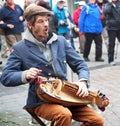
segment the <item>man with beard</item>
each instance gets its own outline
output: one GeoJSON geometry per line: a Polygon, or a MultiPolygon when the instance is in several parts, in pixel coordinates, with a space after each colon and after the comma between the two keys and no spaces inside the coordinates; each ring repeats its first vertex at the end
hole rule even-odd
{"type": "MultiPolygon", "coordinates": [[[[51,12],[40,6],[35,5],[31,5],[26,8],[26,9],[24,13],[27,23],[27,30],[25,34],[25,38],[13,46],[13,51],[12,51],[5,67],[2,73],[1,80],[2,84],[6,86],[18,86],[27,83],[29,83],[31,79],[33,79],[37,76],[42,76],[47,78],[52,77],[56,78],[56,77],[62,80],[67,80],[66,76],[67,72],[66,70],[67,64],[71,67],[72,70],[78,74],[78,81],[74,82],[73,83],[73,84],[78,85],[79,88],[76,95],[83,97],[88,95],[88,91],[87,89],[89,78],[89,70],[85,62],[76,52],[66,40],[63,36],[59,36],[54,33],[50,33],[49,30],[49,17],[51,14],[51,12]]],[[[46,103],[38,98],[35,89],[35,84],[30,84],[29,88],[28,97],[27,101],[26,108],[30,108],[36,115],[41,117],[47,120],[54,121],[56,126],[70,126],[72,119],[72,118],[78,121],[81,121],[85,123],[85,126],[89,125],[96,126],[103,126],[103,118],[92,109],[85,105],[81,107],[77,107],[69,108],[61,105],[55,104],[46,103]]]]}

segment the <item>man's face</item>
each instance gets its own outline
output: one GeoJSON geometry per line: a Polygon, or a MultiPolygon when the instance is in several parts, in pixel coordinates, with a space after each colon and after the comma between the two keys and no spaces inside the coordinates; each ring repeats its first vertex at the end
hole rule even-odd
{"type": "Polygon", "coordinates": [[[103,0],[98,0],[99,3],[103,3],[103,0]]]}
{"type": "Polygon", "coordinates": [[[34,25],[31,26],[31,30],[36,39],[40,41],[44,41],[48,36],[49,28],[49,18],[46,14],[46,16],[38,16],[37,15],[36,20],[34,24],[34,25]]]}
{"type": "Polygon", "coordinates": [[[118,0],[112,0],[113,3],[117,1],[118,0]]]}
{"type": "Polygon", "coordinates": [[[59,1],[58,3],[58,7],[61,9],[64,7],[65,3],[64,1],[59,1]]]}
{"type": "Polygon", "coordinates": [[[96,0],[88,0],[91,4],[95,4],[96,0]]]}
{"type": "Polygon", "coordinates": [[[6,0],[7,3],[11,5],[14,3],[14,0],[6,0]]]}

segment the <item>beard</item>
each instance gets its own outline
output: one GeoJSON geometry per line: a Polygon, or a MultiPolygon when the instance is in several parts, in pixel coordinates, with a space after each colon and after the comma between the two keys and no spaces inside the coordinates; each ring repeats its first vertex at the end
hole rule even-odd
{"type": "Polygon", "coordinates": [[[47,33],[48,34],[40,35],[39,34],[35,37],[40,41],[43,42],[44,41],[48,38],[49,34],[47,33]]]}
{"type": "Polygon", "coordinates": [[[42,32],[39,31],[41,30],[37,30],[33,32],[34,37],[39,41],[43,42],[44,41],[48,38],[49,34],[49,32],[47,28],[46,30],[45,30],[42,32]]]}

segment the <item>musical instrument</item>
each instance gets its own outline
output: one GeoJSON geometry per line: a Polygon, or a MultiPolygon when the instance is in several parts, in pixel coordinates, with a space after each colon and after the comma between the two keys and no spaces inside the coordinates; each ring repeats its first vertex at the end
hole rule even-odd
{"type": "Polygon", "coordinates": [[[89,91],[89,95],[86,97],[80,97],[76,95],[77,89],[78,91],[78,86],[67,81],[62,81],[59,79],[51,80],[53,81],[48,80],[44,80],[40,77],[35,78],[37,79],[32,80],[31,84],[32,83],[34,82],[36,85],[36,92],[39,98],[45,101],[45,102],[52,103],[60,104],[66,106],[77,106],[89,104],[96,104],[101,111],[104,111],[105,109],[105,107],[107,107],[109,103],[109,99],[103,94],[100,91],[96,93],[96,92],[89,91]]]}

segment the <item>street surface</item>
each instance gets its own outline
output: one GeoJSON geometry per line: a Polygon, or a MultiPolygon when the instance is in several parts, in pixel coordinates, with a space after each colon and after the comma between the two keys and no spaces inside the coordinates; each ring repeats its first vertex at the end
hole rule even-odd
{"type": "MultiPolygon", "coordinates": [[[[90,83],[91,85],[90,90],[95,91],[101,90],[102,93],[106,94],[106,96],[110,99],[110,103],[108,107],[106,108],[105,112],[101,112],[97,109],[96,111],[100,113],[105,119],[105,125],[103,126],[120,126],[120,80],[120,45],[118,46],[117,59],[114,60],[118,63],[117,64],[116,66],[110,66],[107,62],[107,51],[106,46],[107,45],[103,44],[103,57],[105,60],[105,62],[95,62],[94,59],[95,56],[94,43],[93,43],[90,55],[89,57],[91,61],[87,63],[90,69],[90,83]]],[[[31,117],[26,111],[22,109],[26,102],[28,85],[26,85],[15,87],[4,87],[4,86],[0,84],[0,126],[31,126],[29,125],[35,126],[39,126],[36,124],[30,124],[31,121],[31,117]]],[[[79,50],[79,45],[76,39],[75,42],[76,50],[80,51],[79,50]]],[[[78,126],[81,125],[77,122],[72,121],[72,126],[78,126]]],[[[2,59],[4,63],[0,66],[2,73],[2,68],[3,68],[6,61],[5,59],[2,59]]],[[[72,74],[73,78],[73,81],[77,79],[77,76],[74,74],[72,74]]],[[[80,54],[81,56],[83,55],[81,54],[80,54]]]]}

